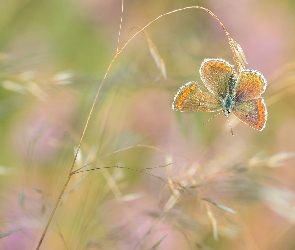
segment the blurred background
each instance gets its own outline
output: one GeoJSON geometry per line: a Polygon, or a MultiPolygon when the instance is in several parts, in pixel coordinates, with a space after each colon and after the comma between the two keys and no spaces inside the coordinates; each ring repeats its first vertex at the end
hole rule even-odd
{"type": "Polygon", "coordinates": [[[264,96],[268,111],[268,120],[264,130],[259,132],[241,123],[231,114],[230,120],[235,136],[231,136],[227,119],[222,114],[203,126],[213,113],[178,113],[171,109],[173,98],[179,87],[192,79],[200,82],[199,68],[204,58],[222,58],[233,64],[232,54],[225,35],[218,22],[203,10],[191,9],[178,12],[161,18],[146,29],[146,34],[140,33],[127,45],[114,62],[101,89],[74,168],[89,169],[116,166],[124,168],[110,168],[74,174],[71,179],[43,242],[42,249],[294,249],[295,179],[294,159],[295,143],[295,84],[295,5],[293,0],[255,0],[136,1],[132,0],[124,1],[123,20],[119,46],[118,36],[121,13],[121,1],[84,0],[18,1],[0,1],[0,202],[0,249],[32,249],[36,247],[59,194],[68,176],[93,100],[106,71],[117,50],[124,45],[135,32],[163,13],[188,6],[199,5],[211,10],[219,17],[234,40],[242,46],[248,62],[247,68],[259,70],[269,82],[264,96]],[[166,79],[154,59],[166,67],[166,79]],[[141,173],[126,168],[139,169],[154,168],[141,173]]]}

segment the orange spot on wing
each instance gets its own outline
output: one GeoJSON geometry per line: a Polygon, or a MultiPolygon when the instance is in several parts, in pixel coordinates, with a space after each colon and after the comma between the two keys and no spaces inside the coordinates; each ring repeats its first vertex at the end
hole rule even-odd
{"type": "Polygon", "coordinates": [[[231,68],[224,63],[222,62],[213,62],[209,63],[209,66],[215,68],[219,68],[227,71],[228,72],[232,71],[231,70],[231,68]]]}
{"type": "Polygon", "coordinates": [[[230,72],[231,70],[231,68],[227,66],[226,68],[225,68],[227,72],[230,72]]]}
{"type": "Polygon", "coordinates": [[[266,121],[266,115],[265,111],[266,112],[264,104],[262,101],[262,99],[258,99],[257,102],[257,107],[259,120],[258,120],[256,125],[254,126],[258,129],[261,129],[264,125],[266,121]]]}
{"type": "Polygon", "coordinates": [[[197,87],[194,85],[190,85],[192,86],[189,86],[180,93],[176,101],[177,102],[177,106],[179,110],[182,110],[183,108],[183,103],[186,99],[188,95],[189,95],[191,91],[192,91],[197,87]]]}

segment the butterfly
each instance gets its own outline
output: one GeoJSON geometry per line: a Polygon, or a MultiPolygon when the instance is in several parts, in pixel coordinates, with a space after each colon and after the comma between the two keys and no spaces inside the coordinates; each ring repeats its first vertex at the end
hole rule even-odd
{"type": "Polygon", "coordinates": [[[176,111],[187,112],[223,112],[227,118],[231,112],[232,113],[243,122],[251,127],[260,131],[264,129],[267,118],[267,109],[261,94],[266,90],[267,82],[263,75],[258,71],[245,69],[238,74],[236,73],[233,65],[222,59],[216,58],[218,59],[205,59],[202,63],[199,72],[205,87],[199,84],[195,81],[191,81],[179,88],[172,104],[172,109],[176,111]]]}

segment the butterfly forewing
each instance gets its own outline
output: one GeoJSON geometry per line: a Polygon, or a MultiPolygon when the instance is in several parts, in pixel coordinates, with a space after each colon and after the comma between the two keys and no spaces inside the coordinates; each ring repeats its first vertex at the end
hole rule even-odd
{"type": "Polygon", "coordinates": [[[233,66],[229,64],[229,63],[222,59],[205,59],[202,64],[200,68],[200,75],[203,82],[210,92],[221,99],[224,99],[229,92],[229,88],[233,89],[235,87],[233,86],[228,86],[230,85],[234,85],[235,83],[235,77],[236,79],[235,72],[233,66]]]}
{"type": "Polygon", "coordinates": [[[213,112],[221,110],[222,108],[220,101],[214,97],[211,93],[201,86],[196,82],[189,82],[181,87],[178,91],[174,98],[173,104],[172,105],[172,109],[177,111],[186,112],[213,112]]]}
{"type": "Polygon", "coordinates": [[[235,100],[237,102],[241,102],[259,98],[260,96],[264,91],[266,87],[267,83],[263,75],[259,72],[255,70],[246,70],[241,72],[237,80],[237,88],[235,100]]]}
{"type": "Polygon", "coordinates": [[[259,99],[255,99],[243,102],[236,104],[236,105],[233,110],[234,115],[237,117],[246,124],[255,129],[260,130],[260,131],[264,129],[267,118],[267,112],[265,104],[263,98],[257,98],[259,99]]]}

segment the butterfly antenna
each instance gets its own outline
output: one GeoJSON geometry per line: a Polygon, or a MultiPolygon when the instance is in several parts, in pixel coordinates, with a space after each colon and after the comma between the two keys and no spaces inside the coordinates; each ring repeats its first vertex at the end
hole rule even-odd
{"type": "Polygon", "coordinates": [[[218,115],[222,113],[220,112],[214,115],[214,116],[209,119],[204,123],[202,124],[205,125],[206,124],[213,119],[218,115]]]}
{"type": "Polygon", "coordinates": [[[233,130],[231,125],[230,122],[228,115],[227,118],[230,128],[232,136],[234,136],[233,130]]]}

